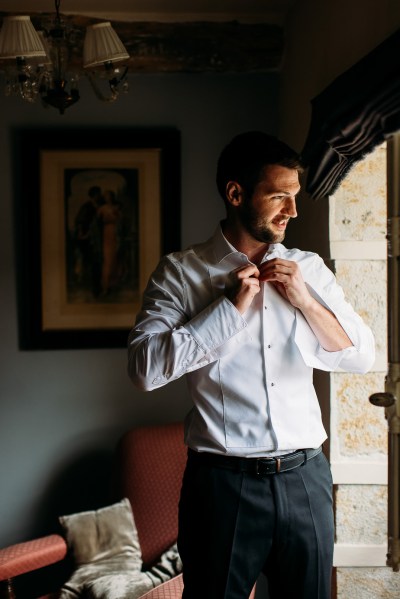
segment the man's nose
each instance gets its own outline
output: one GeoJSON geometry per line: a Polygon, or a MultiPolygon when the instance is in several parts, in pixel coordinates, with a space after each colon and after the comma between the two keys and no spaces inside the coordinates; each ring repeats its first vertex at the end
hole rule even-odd
{"type": "Polygon", "coordinates": [[[284,209],[284,213],[292,218],[293,218],[297,217],[296,202],[295,198],[289,197],[287,197],[285,202],[284,209]]]}

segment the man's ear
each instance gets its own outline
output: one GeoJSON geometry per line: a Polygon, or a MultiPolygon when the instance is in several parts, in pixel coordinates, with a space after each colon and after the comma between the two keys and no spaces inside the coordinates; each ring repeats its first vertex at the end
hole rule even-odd
{"type": "Polygon", "coordinates": [[[226,197],[229,203],[233,206],[237,206],[241,204],[243,197],[243,192],[242,188],[239,183],[233,181],[229,181],[226,186],[226,197]]]}

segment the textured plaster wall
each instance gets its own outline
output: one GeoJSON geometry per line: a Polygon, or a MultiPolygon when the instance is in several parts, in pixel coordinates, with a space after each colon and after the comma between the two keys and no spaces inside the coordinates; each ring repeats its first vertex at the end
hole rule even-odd
{"type": "Polygon", "coordinates": [[[336,539],[338,543],[361,544],[381,544],[386,543],[386,533],[387,489],[386,485],[340,485],[336,493],[336,539]]]}
{"type": "Polygon", "coordinates": [[[344,373],[333,374],[334,384],[331,389],[334,394],[336,419],[335,424],[336,429],[334,433],[337,444],[337,452],[341,458],[349,458],[353,459],[369,457],[376,459],[387,457],[387,426],[384,416],[384,411],[378,409],[368,401],[369,395],[384,388],[384,374],[372,372],[365,375],[360,375],[344,373]]]}
{"type": "Polygon", "coordinates": [[[385,459],[387,450],[387,427],[383,411],[371,405],[368,400],[369,395],[384,388],[384,380],[386,372],[387,340],[387,283],[386,260],[375,259],[368,241],[385,243],[386,227],[386,146],[383,145],[355,166],[330,201],[330,241],[338,244],[351,242],[348,258],[335,259],[334,265],[337,278],[343,289],[348,300],[372,330],[374,334],[378,361],[385,366],[379,370],[375,367],[368,375],[358,375],[338,372],[331,375],[331,399],[332,425],[331,436],[333,448],[333,456],[337,459],[365,459],[366,456],[385,459]],[[353,253],[357,253],[358,259],[353,259],[353,253]]]}
{"type": "Polygon", "coordinates": [[[399,575],[394,574],[387,568],[344,568],[337,571],[337,587],[338,585],[337,599],[399,599],[399,575]]]}
{"type": "Polygon", "coordinates": [[[372,329],[374,333],[377,355],[386,358],[387,350],[387,311],[386,306],[387,300],[386,296],[387,284],[386,261],[366,259],[362,260],[350,260],[335,260],[335,274],[344,290],[348,300],[364,320],[372,329]]]}
{"type": "MultiPolygon", "coordinates": [[[[336,251],[342,247],[350,248],[347,258],[341,250],[340,258],[334,261],[336,275],[348,299],[374,332],[378,360],[371,372],[365,375],[359,375],[340,372],[331,375],[331,458],[340,463],[364,464],[371,462],[382,462],[382,468],[386,468],[387,446],[387,425],[383,410],[372,406],[368,400],[370,394],[384,389],[387,356],[386,261],[374,253],[380,242],[385,243],[386,227],[386,148],[384,144],[354,168],[330,201],[330,240],[336,251]]],[[[357,484],[337,484],[335,495],[336,543],[360,548],[386,546],[387,522],[387,486],[380,484],[363,484],[359,479],[357,484]]],[[[337,571],[337,599],[394,599],[400,597],[400,576],[387,567],[339,567],[337,571]]]]}
{"type": "Polygon", "coordinates": [[[349,175],[343,182],[335,194],[331,203],[330,230],[330,241],[357,241],[384,240],[386,233],[386,148],[384,144],[364,160],[355,165],[349,175]]]}

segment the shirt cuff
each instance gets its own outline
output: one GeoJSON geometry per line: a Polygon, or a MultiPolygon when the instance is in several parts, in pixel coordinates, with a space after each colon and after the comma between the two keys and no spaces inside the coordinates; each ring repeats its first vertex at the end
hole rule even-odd
{"type": "Polygon", "coordinates": [[[188,322],[183,326],[192,336],[205,354],[214,351],[233,337],[243,332],[248,338],[248,333],[244,331],[248,325],[239,312],[225,296],[222,296],[188,322]]]}
{"type": "Polygon", "coordinates": [[[332,352],[325,350],[321,345],[302,314],[296,310],[296,319],[295,342],[299,350],[306,365],[312,368],[328,371],[334,371],[339,365],[342,360],[358,353],[356,348],[353,346],[338,351],[332,352]]]}

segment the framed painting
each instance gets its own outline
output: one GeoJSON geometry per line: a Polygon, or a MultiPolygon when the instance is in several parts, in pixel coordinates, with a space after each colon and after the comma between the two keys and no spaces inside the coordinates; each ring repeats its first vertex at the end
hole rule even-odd
{"type": "Polygon", "coordinates": [[[126,347],[128,334],[140,307],[142,292],[161,255],[180,248],[180,135],[176,129],[75,129],[30,130],[16,132],[16,154],[21,156],[15,179],[17,195],[16,223],[18,243],[20,349],[46,349],[126,347]]]}

